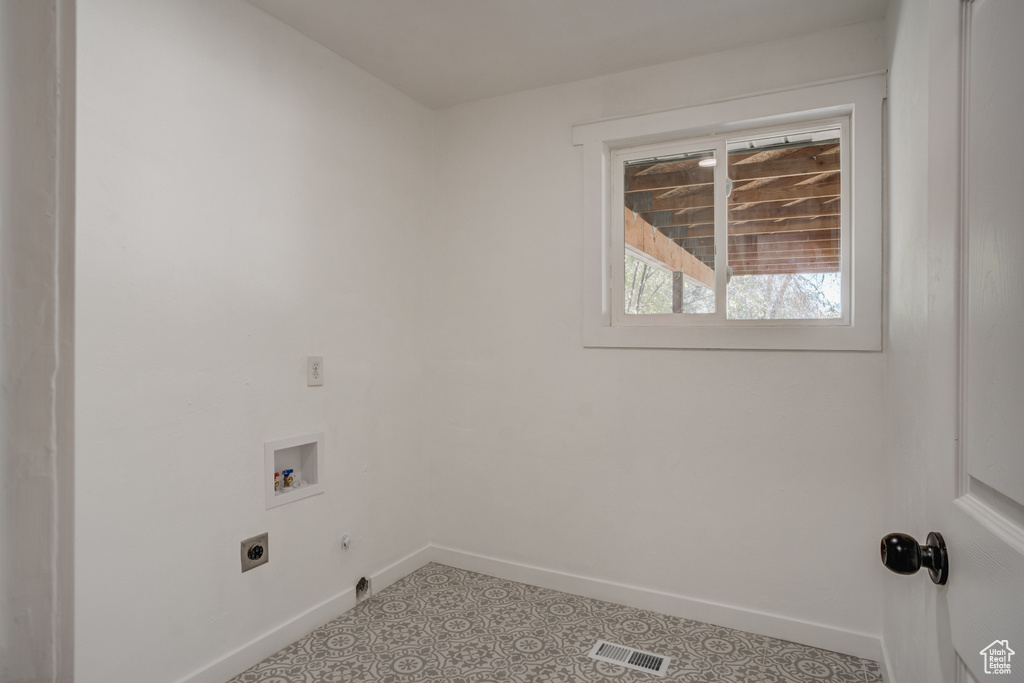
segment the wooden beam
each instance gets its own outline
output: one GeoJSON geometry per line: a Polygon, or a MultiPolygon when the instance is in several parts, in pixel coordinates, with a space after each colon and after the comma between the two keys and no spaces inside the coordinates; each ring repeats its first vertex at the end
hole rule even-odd
{"type": "Polygon", "coordinates": [[[714,271],[699,259],[655,229],[640,216],[624,208],[625,226],[625,242],[657,261],[673,272],[681,272],[714,289],[714,271]]]}
{"type": "Polygon", "coordinates": [[[741,270],[737,268],[733,268],[732,272],[733,276],[740,275],[758,275],[807,274],[835,272],[839,272],[839,266],[804,266],[796,267],[789,265],[775,266],[754,267],[749,269],[741,270]]]}
{"type": "MultiPolygon", "coordinates": [[[[810,176],[840,171],[840,154],[831,154],[814,157],[793,157],[770,161],[761,162],[730,164],[728,176],[735,181],[746,182],[761,179],[789,178],[799,182],[801,176],[810,176]]],[[[625,176],[625,191],[630,192],[674,189],[680,187],[713,184],[713,168],[689,172],[676,172],[645,175],[625,176]]]]}
{"type": "Polygon", "coordinates": [[[839,240],[817,240],[815,241],[799,241],[765,244],[736,243],[729,246],[728,253],[730,261],[737,258],[756,259],[768,259],[793,256],[823,257],[825,256],[839,258],[841,251],[841,245],[839,240]]]}
{"type": "Polygon", "coordinates": [[[706,167],[700,166],[700,158],[696,157],[671,160],[642,161],[638,163],[634,162],[627,166],[627,173],[632,176],[645,175],[674,172],[688,172],[702,170],[706,167]]]}
{"type": "MultiPolygon", "coordinates": [[[[828,217],[806,221],[789,221],[762,223],[752,223],[730,224],[727,230],[730,241],[742,237],[754,237],[776,235],[789,235],[796,239],[799,235],[819,233],[825,231],[839,235],[839,217],[828,217]]],[[[659,228],[664,234],[672,239],[694,238],[711,239],[714,234],[713,226],[687,226],[668,226],[659,228]]]]}
{"type": "Polygon", "coordinates": [[[637,207],[638,203],[634,198],[639,196],[646,198],[639,204],[647,204],[639,209],[645,213],[652,211],[669,211],[693,208],[713,207],[714,203],[714,190],[713,185],[699,185],[695,186],[689,186],[688,190],[692,190],[685,193],[672,192],[682,188],[673,188],[669,191],[661,190],[646,192],[627,192],[625,202],[627,206],[637,207]],[[647,200],[646,195],[651,195],[651,199],[647,200]]]}
{"type": "Polygon", "coordinates": [[[815,242],[779,244],[769,246],[749,245],[731,245],[729,249],[730,258],[735,256],[772,258],[778,255],[798,254],[803,253],[821,255],[840,256],[840,246],[838,242],[823,241],[815,242]]]}
{"type": "Polygon", "coordinates": [[[806,158],[839,153],[840,146],[837,141],[820,144],[807,144],[795,146],[770,148],[766,149],[749,149],[738,151],[734,151],[729,154],[729,164],[734,165],[740,165],[746,163],[754,163],[781,159],[806,158]]]}
{"type": "Polygon", "coordinates": [[[794,273],[817,272],[839,272],[840,268],[838,262],[814,261],[802,261],[757,262],[748,264],[733,265],[733,275],[740,274],[749,274],[753,272],[770,273],[794,273]]]}
{"type": "MultiPolygon", "coordinates": [[[[801,148],[802,156],[791,156],[776,160],[757,162],[733,162],[730,157],[729,176],[735,181],[744,181],[806,175],[813,175],[840,170],[840,155],[834,151],[830,153],[821,153],[836,149],[836,144],[801,148]]],[[[647,167],[637,167],[636,170],[627,169],[625,180],[626,191],[669,189],[684,186],[713,183],[713,168],[701,168],[663,173],[642,174],[647,167]]]]}
{"type": "Polygon", "coordinates": [[[706,208],[683,209],[673,212],[673,224],[687,225],[698,224],[714,224],[714,207],[708,207],[706,208]]]}
{"type": "MultiPolygon", "coordinates": [[[[760,221],[799,218],[815,218],[823,216],[840,216],[840,203],[824,200],[810,200],[789,206],[781,206],[777,203],[766,202],[741,209],[729,209],[729,222],[760,221]]],[[[640,212],[645,221],[650,217],[649,223],[656,223],[658,227],[668,227],[680,225],[715,225],[715,211],[714,207],[699,209],[683,209],[676,212],[670,221],[654,219],[650,212],[640,212]]]]}
{"type": "Polygon", "coordinates": [[[816,174],[840,170],[840,154],[830,154],[806,157],[790,158],[763,162],[730,164],[728,176],[735,181],[745,181],[757,179],[816,174]]]}
{"type": "Polygon", "coordinates": [[[766,246],[774,244],[815,242],[820,241],[838,241],[841,233],[837,230],[819,230],[806,232],[773,234],[769,235],[743,235],[735,236],[729,235],[729,245],[737,245],[741,244],[766,246]]]}
{"type": "MultiPolygon", "coordinates": [[[[758,269],[766,272],[772,270],[778,270],[782,268],[792,266],[792,264],[770,264],[762,262],[752,262],[748,264],[742,264],[736,263],[732,264],[734,274],[746,270],[758,269]]],[[[840,269],[840,261],[831,261],[819,266],[822,268],[831,269],[824,272],[838,272],[840,269]]]]}
{"type": "Polygon", "coordinates": [[[731,221],[743,221],[800,218],[813,218],[823,216],[840,215],[840,202],[832,202],[825,200],[807,200],[790,206],[774,205],[770,203],[757,204],[749,208],[737,209],[731,209],[729,215],[731,221]]]}
{"type": "MultiPolygon", "coordinates": [[[[766,187],[734,192],[729,198],[730,204],[735,205],[787,201],[802,199],[819,199],[840,197],[840,182],[827,183],[786,187],[766,187]]],[[[674,196],[664,193],[660,196],[647,197],[647,193],[630,192],[626,202],[633,210],[645,213],[689,209],[705,208],[714,206],[713,186],[697,186],[698,190],[684,195],[674,196]]]]}
{"type": "Polygon", "coordinates": [[[730,236],[771,234],[815,231],[823,229],[840,229],[840,216],[826,216],[812,219],[792,219],[780,221],[760,222],[730,222],[728,232],[730,236]]]}
{"type": "Polygon", "coordinates": [[[794,252],[787,254],[765,255],[745,255],[741,254],[735,255],[730,254],[729,264],[735,268],[737,265],[741,265],[758,262],[767,264],[774,262],[785,263],[808,262],[819,262],[838,263],[840,259],[838,254],[834,255],[820,255],[813,253],[794,252]]]}
{"type": "MultiPolygon", "coordinates": [[[[734,272],[752,268],[769,269],[785,266],[789,266],[794,265],[791,261],[781,261],[777,263],[772,263],[764,261],[753,261],[746,263],[735,262],[730,264],[734,272]]],[[[838,272],[841,262],[837,259],[820,259],[816,266],[833,268],[838,272]]],[[[809,264],[804,263],[805,266],[809,264]]]]}
{"type": "Polygon", "coordinates": [[[733,192],[729,199],[730,203],[737,204],[754,203],[772,201],[829,197],[839,196],[841,191],[841,184],[837,178],[833,181],[805,185],[787,186],[780,187],[769,185],[763,187],[747,190],[738,190],[733,192]]]}
{"type": "Polygon", "coordinates": [[[714,206],[714,200],[713,191],[699,192],[683,196],[677,196],[665,198],[659,197],[653,197],[651,204],[651,211],[677,211],[687,209],[702,209],[714,206]]]}
{"type": "Polygon", "coordinates": [[[809,261],[819,261],[833,263],[839,263],[841,259],[841,250],[837,248],[823,248],[805,249],[794,248],[769,251],[742,251],[730,249],[727,258],[728,265],[735,267],[739,265],[746,265],[758,263],[784,262],[791,263],[809,261]]]}
{"type": "MultiPolygon", "coordinates": [[[[746,237],[732,238],[728,240],[730,252],[738,250],[743,251],[759,250],[764,251],[786,248],[799,249],[818,248],[838,248],[842,241],[836,236],[832,236],[830,231],[820,231],[816,233],[795,233],[782,236],[790,239],[774,241],[752,241],[746,237]]],[[[714,238],[684,238],[675,240],[681,247],[692,251],[700,247],[709,248],[714,246],[714,238]]]]}
{"type": "Polygon", "coordinates": [[[831,263],[839,263],[841,259],[841,251],[837,249],[800,250],[795,249],[772,252],[735,252],[730,250],[727,259],[728,265],[734,268],[745,265],[783,261],[787,263],[805,260],[824,261],[831,263]]]}
{"type": "Polygon", "coordinates": [[[688,171],[631,176],[627,175],[624,183],[626,192],[630,192],[650,190],[663,190],[672,189],[683,186],[689,186],[713,184],[714,178],[714,168],[701,168],[695,171],[688,171]]]}
{"type": "Polygon", "coordinates": [[[741,267],[759,267],[763,265],[788,264],[795,265],[818,265],[837,266],[841,262],[838,255],[831,256],[827,255],[811,255],[796,254],[792,255],[779,255],[774,258],[761,257],[751,258],[730,258],[729,265],[735,269],[741,267]]]}
{"type": "MultiPolygon", "coordinates": [[[[771,234],[789,232],[801,232],[829,228],[840,229],[840,218],[837,214],[809,219],[805,218],[753,221],[747,220],[730,222],[728,230],[731,235],[750,234],[771,234]]],[[[714,232],[713,221],[694,221],[672,215],[672,220],[665,220],[664,215],[670,212],[655,213],[643,215],[648,222],[665,231],[676,230],[675,236],[680,236],[684,233],[695,236],[711,236],[714,232]]]]}

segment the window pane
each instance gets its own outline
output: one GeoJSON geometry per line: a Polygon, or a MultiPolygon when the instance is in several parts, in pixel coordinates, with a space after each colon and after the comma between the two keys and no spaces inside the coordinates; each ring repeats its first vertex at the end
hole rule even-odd
{"type": "Polygon", "coordinates": [[[714,313],[715,309],[715,293],[713,288],[686,278],[684,282],[683,305],[683,310],[692,313],[714,313]]]}
{"type": "Polygon", "coordinates": [[[713,313],[715,309],[714,169],[715,161],[714,149],[628,162],[624,165],[625,258],[625,313],[630,314],[659,313],[713,313]]]}
{"type": "Polygon", "coordinates": [[[727,317],[731,319],[825,319],[841,317],[841,241],[840,128],[836,127],[728,142],[729,195],[727,317]]]}
{"type": "Polygon", "coordinates": [[[672,313],[673,298],[672,293],[672,273],[662,268],[650,264],[627,253],[625,265],[625,313],[635,314],[672,313]]]}

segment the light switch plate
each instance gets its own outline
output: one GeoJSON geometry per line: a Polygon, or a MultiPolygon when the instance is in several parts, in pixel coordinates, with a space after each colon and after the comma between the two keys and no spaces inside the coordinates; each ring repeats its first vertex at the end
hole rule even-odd
{"type": "Polygon", "coordinates": [[[322,356],[309,356],[307,359],[307,386],[322,386],[324,383],[324,368],[322,356]]]}

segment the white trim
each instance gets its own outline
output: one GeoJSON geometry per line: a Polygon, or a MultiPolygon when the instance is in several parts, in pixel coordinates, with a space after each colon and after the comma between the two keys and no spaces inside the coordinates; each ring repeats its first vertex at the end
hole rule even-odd
{"type": "Polygon", "coordinates": [[[969,261],[967,227],[969,223],[969,196],[967,184],[969,157],[969,113],[972,4],[965,1],[961,6],[960,101],[959,175],[960,211],[956,228],[956,247],[958,258],[954,263],[956,292],[955,313],[957,328],[957,378],[956,423],[957,427],[956,450],[957,484],[956,497],[967,495],[970,491],[970,478],[967,464],[966,451],[968,432],[966,403],[968,335],[969,287],[969,261]]]}
{"type": "Polygon", "coordinates": [[[956,657],[957,665],[955,675],[955,683],[977,683],[973,676],[971,674],[966,662],[958,656],[956,657]]]}
{"type": "Polygon", "coordinates": [[[877,660],[880,666],[883,683],[896,683],[896,682],[891,673],[893,669],[888,649],[883,638],[880,643],[882,654],[877,660]]]}
{"type": "Polygon", "coordinates": [[[878,75],[685,108],[574,126],[572,143],[583,146],[583,255],[584,259],[583,338],[584,346],[603,347],[840,350],[879,351],[882,344],[882,101],[885,95],[885,76],[878,75]],[[612,259],[614,219],[608,202],[612,153],[621,148],[739,133],[770,126],[792,126],[847,115],[851,120],[849,152],[843,156],[852,158],[852,173],[843,172],[843,182],[852,186],[850,214],[853,219],[851,319],[848,325],[773,324],[768,320],[746,325],[741,321],[682,328],[659,326],[615,326],[612,314],[612,259]]]}
{"type": "MultiPolygon", "coordinates": [[[[325,431],[318,432],[263,443],[265,451],[264,474],[265,505],[267,510],[292,502],[323,493],[324,489],[321,483],[323,479],[323,464],[325,457],[325,431]],[[293,448],[307,446],[315,446],[315,453],[301,475],[309,479],[306,486],[286,491],[283,488],[279,491],[275,490],[275,477],[277,452],[293,448]]],[[[307,462],[304,455],[302,461],[307,462]]]]}
{"type": "Polygon", "coordinates": [[[878,661],[886,677],[883,644],[879,637],[807,621],[789,618],[664,592],[577,575],[439,546],[431,546],[432,561],[458,568],[537,586],[688,619],[696,620],[878,661]]]}
{"type": "MultiPolygon", "coordinates": [[[[789,85],[738,95],[692,103],[689,107],[725,103],[760,96],[786,92],[801,88],[807,88],[848,82],[878,76],[887,77],[889,69],[880,69],[866,72],[815,81],[796,86],[789,85]]],[[[588,122],[589,125],[618,120],[624,117],[609,117],[588,122]]],[[[669,111],[676,111],[676,107],[664,109],[656,109],[648,113],[654,114],[669,111]]],[[[576,142],[574,137],[574,144],[581,144],[576,142]]],[[[964,0],[969,3],[972,0],[964,0]]]]}
{"type": "MultiPolygon", "coordinates": [[[[278,625],[254,639],[230,652],[221,658],[178,680],[177,683],[223,683],[304,636],[315,629],[334,619],[356,605],[354,586],[343,591],[278,625]]],[[[412,553],[370,576],[374,591],[381,590],[430,562],[432,548],[428,545],[412,553]]]]}
{"type": "Polygon", "coordinates": [[[75,635],[75,512],[75,437],[74,433],[75,361],[75,284],[77,103],[77,8],[75,0],[57,0],[54,16],[55,27],[56,99],[55,103],[57,122],[55,146],[57,172],[55,178],[55,213],[54,334],[56,362],[51,380],[55,389],[53,409],[53,452],[56,456],[52,473],[54,486],[53,569],[53,621],[51,662],[54,680],[72,680],[74,669],[75,635]]]}

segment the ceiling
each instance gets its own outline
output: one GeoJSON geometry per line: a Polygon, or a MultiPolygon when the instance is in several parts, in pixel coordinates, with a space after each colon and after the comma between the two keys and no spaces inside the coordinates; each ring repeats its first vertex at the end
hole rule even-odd
{"type": "Polygon", "coordinates": [[[889,0],[248,0],[298,31],[433,109],[528,89],[600,76],[884,17],[889,0]]]}

